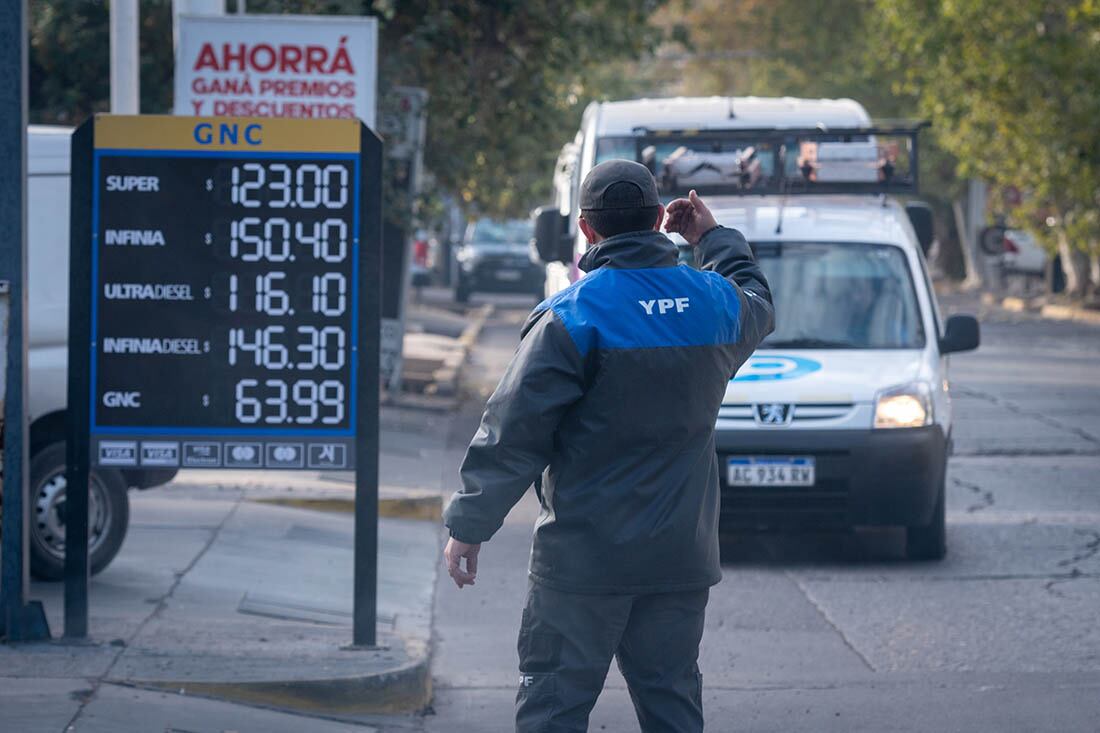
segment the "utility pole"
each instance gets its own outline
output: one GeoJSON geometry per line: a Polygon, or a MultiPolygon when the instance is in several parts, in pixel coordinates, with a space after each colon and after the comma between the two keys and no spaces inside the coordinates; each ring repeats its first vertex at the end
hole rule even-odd
{"type": "Polygon", "coordinates": [[[51,638],[42,603],[27,601],[29,586],[28,428],[26,416],[27,295],[25,286],[27,271],[26,225],[27,137],[27,60],[28,36],[26,0],[0,0],[0,233],[0,340],[1,360],[0,395],[3,399],[3,472],[2,569],[0,573],[0,634],[12,642],[51,638]]]}
{"type": "Polygon", "coordinates": [[[138,114],[140,110],[139,53],[139,13],[138,0],[112,0],[110,7],[110,109],[113,114],[138,114]]]}
{"type": "Polygon", "coordinates": [[[977,286],[991,287],[992,283],[991,270],[988,256],[984,256],[980,246],[980,234],[986,224],[986,212],[988,192],[988,186],[984,181],[971,178],[968,182],[966,216],[967,240],[972,253],[972,259],[975,269],[973,276],[969,273],[967,279],[974,281],[977,286]]]}

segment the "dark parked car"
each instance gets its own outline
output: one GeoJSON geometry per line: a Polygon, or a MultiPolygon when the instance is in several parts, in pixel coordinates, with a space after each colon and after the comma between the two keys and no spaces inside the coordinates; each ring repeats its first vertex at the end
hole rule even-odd
{"type": "Polygon", "coordinates": [[[543,265],[533,257],[531,245],[533,230],[530,220],[516,220],[500,221],[489,219],[482,219],[469,224],[463,243],[455,254],[456,263],[455,300],[466,303],[473,292],[529,293],[541,301],[544,296],[545,271],[543,265]]]}

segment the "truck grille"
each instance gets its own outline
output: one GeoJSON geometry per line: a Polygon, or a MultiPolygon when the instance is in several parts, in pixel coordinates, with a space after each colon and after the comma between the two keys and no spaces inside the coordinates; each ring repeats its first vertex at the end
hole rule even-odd
{"type": "MultiPolygon", "coordinates": [[[[855,403],[795,403],[792,407],[793,412],[789,424],[810,425],[826,421],[848,417],[855,408],[855,403]]],[[[720,407],[718,415],[719,419],[737,422],[742,422],[747,426],[756,422],[756,404],[727,404],[720,407]]]]}

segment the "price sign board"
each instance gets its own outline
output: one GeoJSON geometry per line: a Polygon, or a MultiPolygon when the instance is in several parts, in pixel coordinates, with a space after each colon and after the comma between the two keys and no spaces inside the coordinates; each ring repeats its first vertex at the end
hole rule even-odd
{"type": "Polygon", "coordinates": [[[364,324],[369,299],[378,300],[377,271],[366,264],[380,246],[367,219],[378,217],[369,200],[378,196],[378,171],[366,170],[363,140],[378,141],[356,120],[318,120],[100,116],[94,121],[87,252],[74,253],[74,264],[88,255],[89,373],[87,400],[91,465],[131,469],[209,468],[342,470],[354,468],[361,391],[378,389],[377,344],[377,323],[364,324]]]}
{"type": "Polygon", "coordinates": [[[87,549],[89,470],[260,469],[355,469],[353,641],[356,646],[373,646],[376,636],[382,141],[358,120],[142,116],[97,116],[73,132],[71,173],[65,612],[66,637],[87,635],[89,562],[87,549]]]}

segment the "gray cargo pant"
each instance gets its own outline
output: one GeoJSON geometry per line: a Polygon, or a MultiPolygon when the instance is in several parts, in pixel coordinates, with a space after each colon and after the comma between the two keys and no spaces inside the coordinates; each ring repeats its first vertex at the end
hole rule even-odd
{"type": "Polygon", "coordinates": [[[590,595],[560,592],[531,581],[522,618],[519,640],[520,675],[516,714],[516,733],[561,733],[587,730],[589,715],[603,687],[612,656],[616,658],[629,690],[643,733],[692,733],[703,730],[701,682],[697,661],[709,589],[644,595],[590,595]]]}

